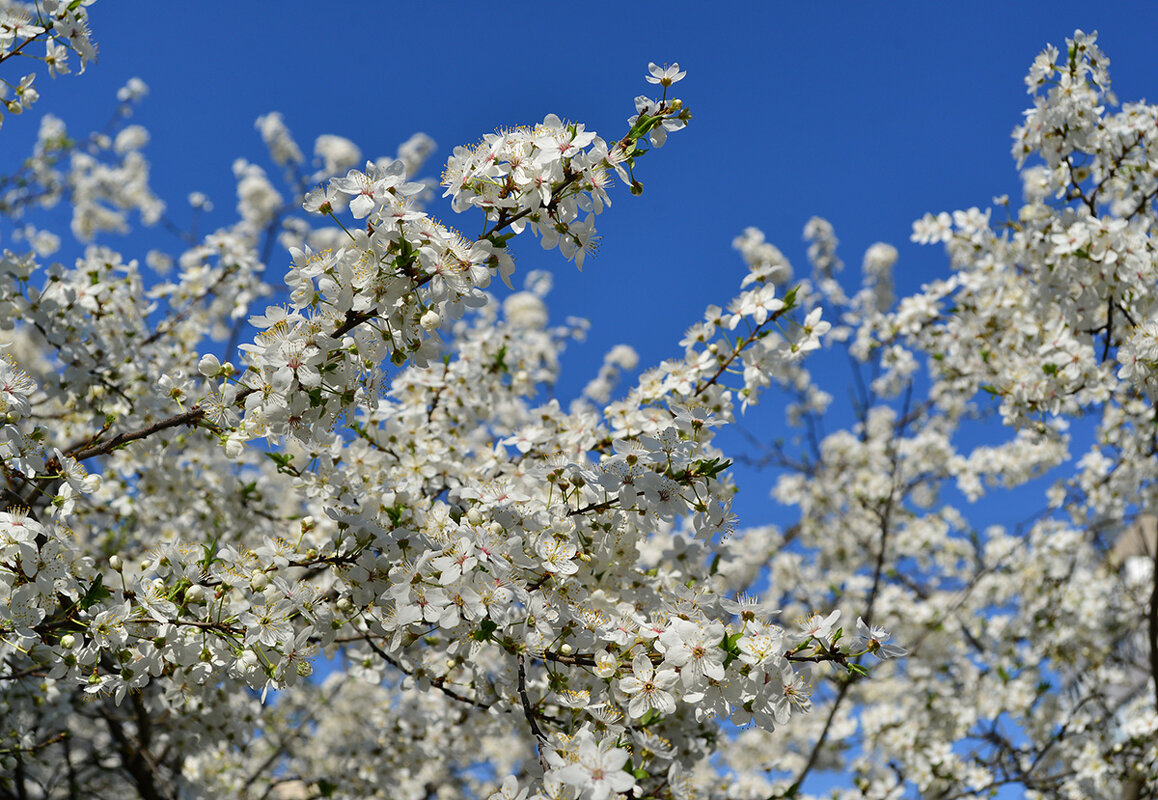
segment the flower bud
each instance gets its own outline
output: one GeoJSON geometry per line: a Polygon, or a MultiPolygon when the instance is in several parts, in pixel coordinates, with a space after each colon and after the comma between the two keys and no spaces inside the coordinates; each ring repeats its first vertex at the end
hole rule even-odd
{"type": "Polygon", "coordinates": [[[427,331],[432,331],[439,327],[441,323],[441,317],[434,309],[428,309],[420,319],[420,324],[423,329],[427,331]]]}
{"type": "Polygon", "coordinates": [[[198,372],[205,377],[213,377],[219,374],[221,367],[220,362],[216,356],[212,354],[204,354],[198,362],[198,372]]]}
{"type": "Polygon", "coordinates": [[[235,436],[230,436],[226,441],[224,447],[224,451],[227,458],[234,459],[239,459],[244,450],[244,443],[235,436]]]}

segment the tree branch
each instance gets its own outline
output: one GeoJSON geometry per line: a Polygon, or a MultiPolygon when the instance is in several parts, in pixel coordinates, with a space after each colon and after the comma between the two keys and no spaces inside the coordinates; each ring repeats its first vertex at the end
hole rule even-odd
{"type": "Polygon", "coordinates": [[[1154,686],[1156,706],[1158,703],[1158,542],[1154,542],[1154,551],[1152,555],[1152,561],[1153,567],[1151,579],[1153,583],[1150,599],[1148,614],[1148,634],[1151,681],[1154,686]]]}
{"type": "Polygon", "coordinates": [[[544,742],[546,737],[538,725],[533,708],[530,703],[525,684],[525,669],[524,656],[518,653],[517,657],[518,690],[522,704],[524,714],[529,724],[531,731],[539,742],[544,742]]]}
{"type": "Polygon", "coordinates": [[[167,429],[184,425],[194,426],[203,420],[206,412],[199,406],[195,406],[189,411],[166,419],[147,427],[135,431],[118,434],[111,439],[101,444],[95,444],[76,450],[76,446],[71,447],[64,453],[79,461],[109,453],[121,446],[128,443],[146,438],[167,429]]]}

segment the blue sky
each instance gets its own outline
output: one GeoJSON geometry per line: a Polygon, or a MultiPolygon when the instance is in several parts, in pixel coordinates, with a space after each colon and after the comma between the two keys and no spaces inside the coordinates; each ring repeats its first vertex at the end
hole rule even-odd
{"type": "MultiPolygon", "coordinates": [[[[852,278],[868,245],[885,240],[901,249],[896,274],[900,294],[947,273],[942,251],[908,243],[912,221],[926,212],[987,205],[999,193],[1021,196],[1008,136],[1029,103],[1022,78],[1033,57],[1050,41],[1060,46],[1076,27],[1099,31],[1119,97],[1130,102],[1158,92],[1158,51],[1152,46],[1158,11],[1151,3],[1016,2],[852,4],[747,2],[585,3],[528,2],[326,3],[201,0],[195,3],[102,0],[90,9],[101,58],[84,77],[38,78],[43,99],[35,112],[4,120],[0,173],[10,172],[29,149],[40,113],[51,110],[79,134],[105,124],[117,88],[136,75],[152,89],[133,120],[150,129],[153,182],[178,226],[188,222],[187,193],[201,190],[216,203],[201,231],[235,220],[232,160],[242,156],[271,169],[253,121],[266,112],[279,110],[306,152],[323,132],[347,136],[369,156],[389,154],[416,130],[430,134],[440,146],[426,172],[437,176],[449,151],[501,126],[536,122],[549,112],[582,123],[611,138],[622,134],[649,62],[679,62],[689,75],[677,88],[694,115],[693,124],[639,165],[645,192],[637,199],[617,185],[611,209],[600,219],[601,249],[582,272],[531,241],[517,243],[520,271],[546,267],[557,275],[550,306],[556,319],[580,314],[594,323],[587,343],[570,348],[558,394],[570,398],[593,375],[608,347],[621,342],[637,347],[644,366],[677,354],[680,335],[709,302],[725,302],[734,295],[745,268],[730,241],[748,225],[758,226],[805,275],[803,224],[815,214],[833,222],[852,278]]],[[[158,230],[106,242],[137,258],[153,246],[178,251],[174,237],[158,230]]],[[[779,413],[755,417],[745,424],[764,439],[777,433],[779,413]]],[[[470,235],[481,221],[436,206],[434,213],[470,235]]],[[[840,399],[846,395],[847,375],[836,375],[827,389],[840,399]]],[[[768,480],[757,477],[752,498],[765,498],[768,480]]]]}

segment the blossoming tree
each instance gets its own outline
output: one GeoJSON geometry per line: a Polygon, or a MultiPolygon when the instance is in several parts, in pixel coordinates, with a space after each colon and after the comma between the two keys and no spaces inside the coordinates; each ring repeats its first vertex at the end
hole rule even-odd
{"type": "MultiPolygon", "coordinates": [[[[920,220],[914,236],[948,245],[953,275],[895,303],[889,278],[896,250],[877,244],[866,255],[860,290],[845,294],[831,226],[810,221],[812,276],[792,284],[789,263],[752,228],[735,241],[749,268],[735,299],[707,310],[680,344],[684,350],[611,400],[635,353],[616,347],[597,378],[569,406],[545,398],[564,343],[582,328],[548,321],[548,273],[516,271],[512,252],[533,240],[581,266],[618,183],[638,194],[637,160],[691,120],[672,90],[684,73],[652,64],[628,125],[610,139],[554,116],[454,150],[438,182],[421,177],[433,143],[416,135],[391,160],[365,163],[347,139],[319,137],[312,167],[278,114],[257,122],[281,179],[253,163],[237,162],[238,222],[141,263],[92,242],[99,233],[161,218],[137,125],[77,140],[46,114],[33,155],[0,185],[0,207],[10,224],[59,203],[72,209],[71,237],[88,247],[72,267],[44,261],[64,233],[25,228],[0,261],[0,797],[405,797],[591,798],[988,796],[1008,783],[1045,797],[1112,797],[1158,790],[1158,636],[1152,536],[1113,557],[1111,536],[1152,503],[1158,328],[1151,249],[1158,109],[1137,104],[1110,115],[1106,59],[1080,31],[1062,53],[1048,48],[1029,75],[1036,106],[1017,132],[1027,200],[1000,223],[978,210],[920,220]],[[716,445],[716,431],[773,386],[789,398],[788,424],[812,432],[830,404],[804,365],[821,345],[848,350],[863,381],[852,429],[767,450],[790,524],[736,530],[730,462],[716,445]],[[1042,512],[1017,529],[974,529],[948,495],[973,499],[1073,461],[1072,475],[1049,486],[1042,512]],[[1003,445],[962,445],[961,426],[986,415],[1006,425],[1003,445]],[[470,240],[427,213],[444,199],[484,231],[470,240]],[[1066,420],[1090,418],[1096,442],[1074,462],[1066,420]]],[[[42,0],[35,8],[0,3],[0,70],[35,52],[54,75],[92,58],[85,3],[42,0]]],[[[34,73],[8,80],[7,111],[23,111],[37,100],[34,73]]],[[[127,108],[146,90],[134,81],[118,97],[127,108]]]]}

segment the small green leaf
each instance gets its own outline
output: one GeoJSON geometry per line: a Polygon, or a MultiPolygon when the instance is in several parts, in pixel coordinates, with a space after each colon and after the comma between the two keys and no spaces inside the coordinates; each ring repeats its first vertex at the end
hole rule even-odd
{"type": "Polygon", "coordinates": [[[94,581],[80,601],[80,609],[86,610],[105,599],[111,596],[111,592],[103,586],[103,575],[98,574],[94,581]]]}
{"type": "Polygon", "coordinates": [[[479,630],[475,631],[471,636],[477,641],[485,641],[490,640],[491,636],[498,626],[495,622],[488,618],[484,618],[480,623],[479,630]]]}
{"type": "Polygon", "coordinates": [[[489,242],[497,249],[505,249],[509,239],[516,235],[515,233],[499,234],[493,233],[486,237],[489,242]]]}
{"type": "Polygon", "coordinates": [[[784,310],[789,310],[795,306],[799,286],[794,286],[786,292],[782,300],[784,306],[784,310]]]}
{"type": "Polygon", "coordinates": [[[212,540],[202,545],[203,554],[203,558],[200,563],[203,571],[208,572],[211,566],[219,560],[216,555],[217,549],[218,537],[214,536],[212,540]]]}
{"type": "Polygon", "coordinates": [[[508,351],[506,344],[500,346],[495,356],[491,370],[493,372],[499,372],[505,374],[509,372],[509,368],[505,361],[505,357],[508,351]]]}

